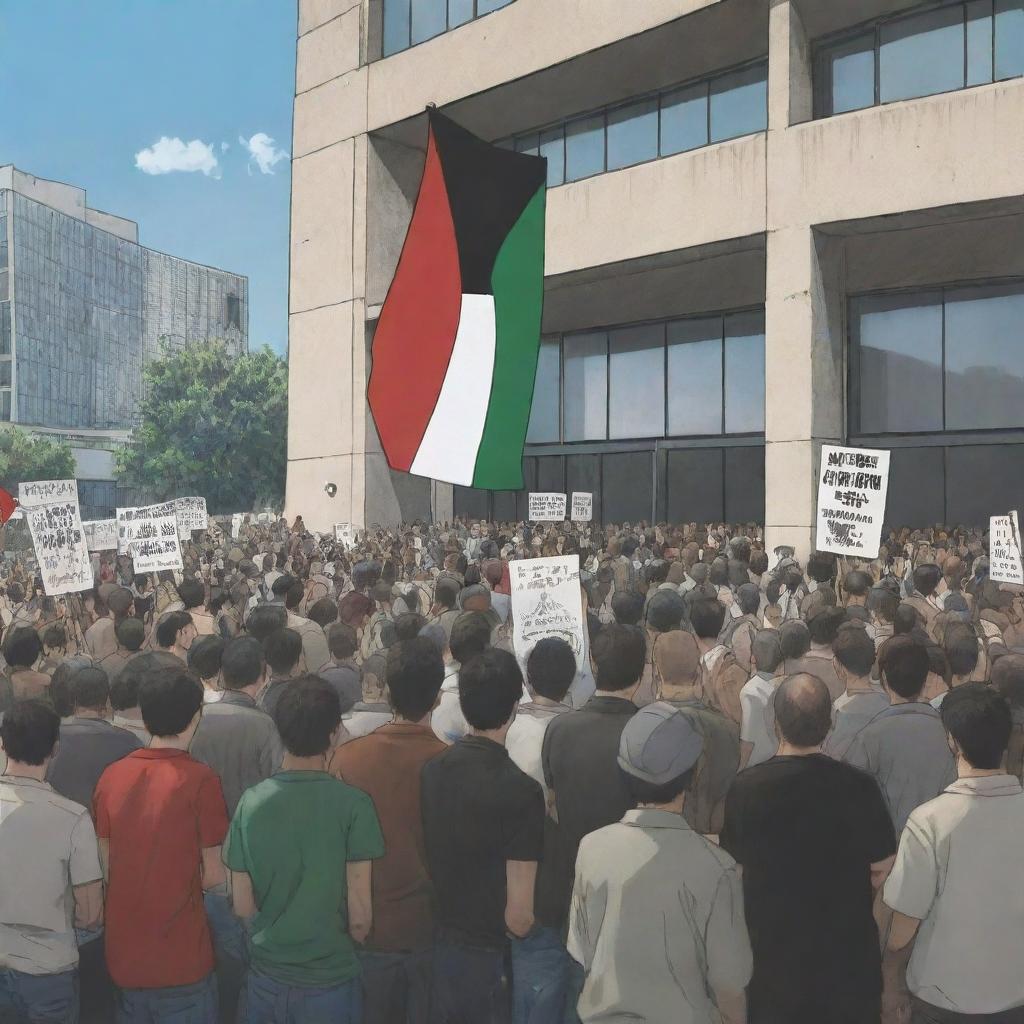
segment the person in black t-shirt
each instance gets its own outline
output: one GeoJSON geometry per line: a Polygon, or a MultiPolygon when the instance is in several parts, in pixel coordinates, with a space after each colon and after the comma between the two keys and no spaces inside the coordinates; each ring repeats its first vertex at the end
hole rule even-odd
{"type": "Polygon", "coordinates": [[[775,715],[780,744],[778,755],[739,774],[727,796],[721,846],[742,865],[746,912],[754,958],[754,972],[748,991],[750,1024],[879,1024],[882,982],[879,935],[872,912],[873,894],[885,879],[896,849],[896,839],[886,805],[874,779],[859,770],[825,756],[819,751],[831,725],[831,701],[825,684],[815,676],[800,674],[786,677],[775,695],[775,715]]]}
{"type": "Polygon", "coordinates": [[[439,1024],[483,1024],[507,1019],[508,993],[503,973],[508,942],[525,938],[534,927],[533,897],[535,877],[543,845],[544,799],[540,785],[514,765],[505,748],[505,736],[516,715],[524,682],[517,662],[510,653],[492,648],[461,665],[459,681],[460,705],[471,732],[422,768],[421,803],[427,861],[436,892],[438,932],[433,961],[434,981],[432,1022],[439,1024]]]}

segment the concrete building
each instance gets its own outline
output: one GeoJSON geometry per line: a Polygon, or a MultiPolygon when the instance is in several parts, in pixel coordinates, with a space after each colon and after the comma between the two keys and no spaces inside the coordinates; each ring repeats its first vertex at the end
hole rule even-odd
{"type": "Polygon", "coordinates": [[[83,188],[38,178],[8,166],[0,166],[0,420],[68,439],[76,456],[80,499],[86,518],[111,514],[117,502],[113,471],[115,450],[126,442],[136,422],[145,366],[165,344],[179,348],[205,338],[223,338],[235,352],[247,351],[248,287],[247,278],[173,257],[139,245],[137,223],[88,207],[83,188]]]}
{"type": "Polygon", "coordinates": [[[1024,21],[1021,0],[860,0],[512,0],[300,0],[293,144],[288,509],[314,527],[465,514],[508,518],[525,513],[525,493],[481,493],[389,472],[364,401],[373,329],[402,245],[424,159],[426,105],[432,102],[480,136],[548,157],[545,335],[524,469],[528,490],[594,490],[602,520],[756,520],[766,524],[770,544],[791,543],[804,554],[814,545],[816,470],[822,443],[841,442],[893,450],[888,517],[892,524],[987,523],[989,515],[1024,504],[1024,21]]]}

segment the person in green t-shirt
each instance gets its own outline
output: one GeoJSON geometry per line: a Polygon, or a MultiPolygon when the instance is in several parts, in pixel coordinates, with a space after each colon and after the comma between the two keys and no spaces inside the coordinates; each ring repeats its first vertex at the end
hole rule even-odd
{"type": "Polygon", "coordinates": [[[355,944],[364,941],[371,928],[371,860],[384,855],[384,842],[373,803],[367,795],[328,774],[326,764],[341,731],[341,710],[338,695],[329,683],[313,675],[294,680],[281,696],[273,715],[286,752],[280,772],[246,791],[238,804],[224,849],[224,860],[231,872],[234,910],[242,918],[251,919],[250,964],[241,1018],[252,1024],[270,1024],[287,1019],[291,1024],[327,1020],[340,1024],[360,1024],[361,994],[355,944]]]}

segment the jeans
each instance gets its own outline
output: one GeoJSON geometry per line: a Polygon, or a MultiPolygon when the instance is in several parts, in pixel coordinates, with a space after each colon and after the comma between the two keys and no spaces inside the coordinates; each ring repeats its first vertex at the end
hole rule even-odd
{"type": "Polygon", "coordinates": [[[570,958],[558,930],[538,925],[526,938],[512,940],[511,955],[513,990],[513,1024],[562,1024],[565,1013],[569,982],[570,958]]]}
{"type": "Polygon", "coordinates": [[[316,988],[296,986],[276,980],[250,969],[247,978],[243,1009],[239,1016],[240,1024],[362,1024],[362,994],[359,978],[332,987],[316,988]]]}
{"type": "Polygon", "coordinates": [[[440,940],[435,947],[433,957],[433,986],[431,1024],[506,1024],[509,1020],[508,994],[505,985],[505,952],[464,946],[447,940],[440,940]]]}
{"type": "Polygon", "coordinates": [[[204,904],[216,958],[216,972],[219,995],[219,1013],[221,1024],[235,1024],[240,996],[244,984],[247,965],[247,939],[244,925],[234,913],[227,895],[208,892],[204,894],[204,904]]]}
{"type": "Polygon", "coordinates": [[[980,1024],[1024,1024],[1024,1007],[1016,1007],[993,1014],[967,1014],[940,1008],[912,996],[911,1001],[912,1012],[910,1024],[969,1024],[973,1022],[980,1024]]]}
{"type": "Polygon", "coordinates": [[[0,972],[0,1024],[79,1024],[79,996],[77,971],[73,970],[55,974],[33,975],[3,968],[0,972]]]}
{"type": "Polygon", "coordinates": [[[362,968],[363,1024],[427,1024],[429,1017],[431,986],[431,950],[413,953],[390,953],[363,950],[359,952],[359,960],[362,968]]]}
{"type": "Polygon", "coordinates": [[[568,971],[567,994],[564,1013],[564,1024],[580,1024],[580,1019],[577,1010],[578,1001],[583,991],[586,979],[585,968],[572,957],[568,957],[568,971]]]}
{"type": "Polygon", "coordinates": [[[120,989],[116,1019],[119,1024],[217,1024],[218,1014],[217,983],[213,973],[198,982],[190,985],[148,989],[120,989]]]}
{"type": "Polygon", "coordinates": [[[106,965],[103,931],[102,927],[88,930],[76,929],[76,938],[79,948],[79,984],[80,1018],[82,1024],[108,1024],[114,1018],[115,990],[106,965]]]}

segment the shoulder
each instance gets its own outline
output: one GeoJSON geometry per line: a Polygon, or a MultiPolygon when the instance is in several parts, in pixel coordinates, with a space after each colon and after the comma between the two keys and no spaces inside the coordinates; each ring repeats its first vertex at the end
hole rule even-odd
{"type": "Polygon", "coordinates": [[[65,797],[51,790],[46,801],[54,817],[62,819],[70,830],[77,826],[80,819],[90,817],[88,810],[80,804],[65,797]]]}

